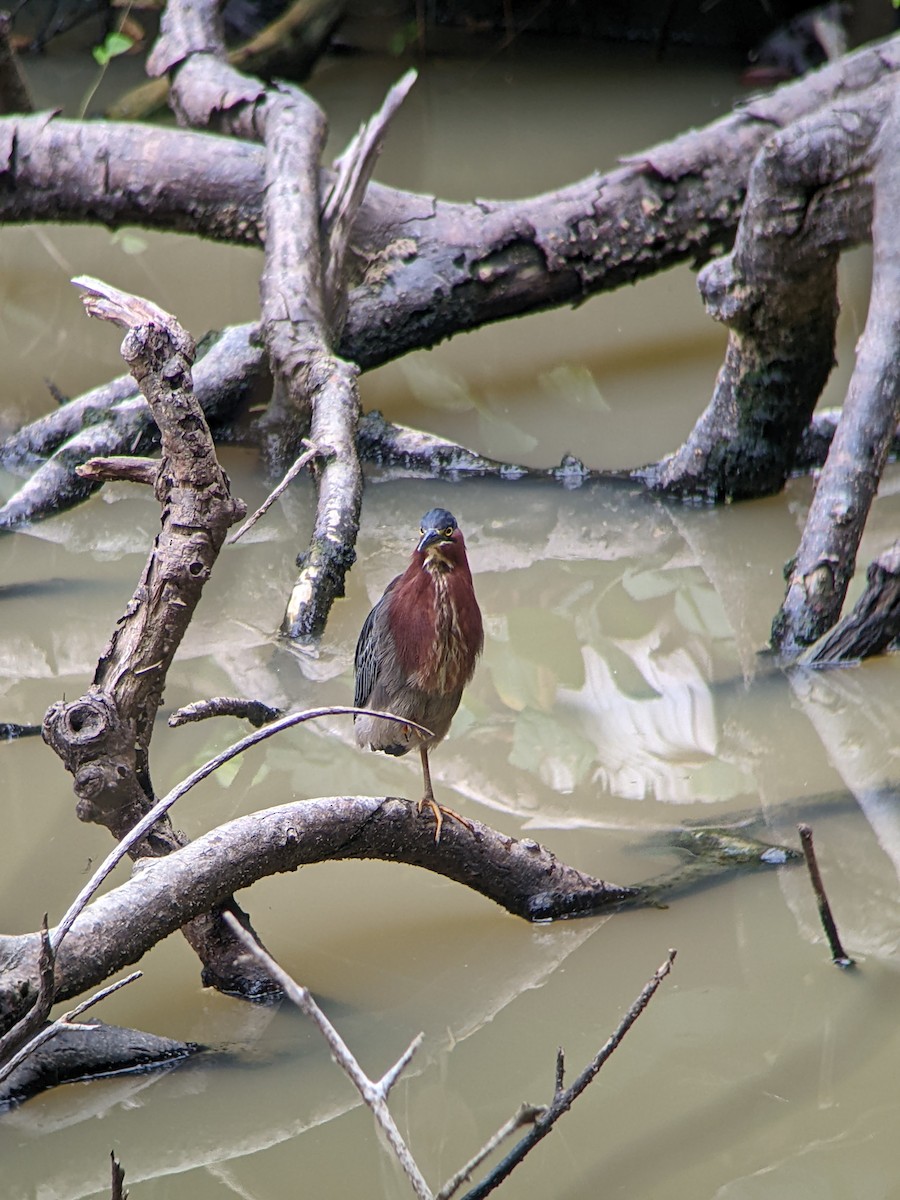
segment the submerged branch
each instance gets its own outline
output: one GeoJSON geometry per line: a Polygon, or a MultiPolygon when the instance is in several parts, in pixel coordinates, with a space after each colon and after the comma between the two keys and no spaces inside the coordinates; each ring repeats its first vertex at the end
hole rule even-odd
{"type": "Polygon", "coordinates": [[[843,968],[847,968],[855,965],[854,960],[848,956],[841,942],[821,876],[815,851],[811,826],[801,823],[798,827],[804,855],[824,931],[828,941],[834,964],[843,968]]]}

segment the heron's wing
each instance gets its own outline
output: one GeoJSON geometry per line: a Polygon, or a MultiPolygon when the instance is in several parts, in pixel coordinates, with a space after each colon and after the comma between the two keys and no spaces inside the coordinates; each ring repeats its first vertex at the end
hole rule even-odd
{"type": "Polygon", "coordinates": [[[355,671],[355,684],[354,707],[366,707],[373,690],[379,673],[379,651],[376,626],[380,623],[390,593],[402,576],[397,576],[388,586],[381,598],[371,610],[365,620],[360,633],[356,648],[354,663],[355,671]]]}

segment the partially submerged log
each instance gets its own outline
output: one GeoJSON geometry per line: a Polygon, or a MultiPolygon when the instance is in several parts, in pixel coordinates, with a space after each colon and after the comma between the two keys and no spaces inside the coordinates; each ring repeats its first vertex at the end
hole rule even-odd
{"type": "Polygon", "coordinates": [[[48,1042],[16,1068],[0,1085],[0,1112],[23,1103],[42,1092],[63,1084],[127,1073],[164,1069],[183,1062],[204,1050],[202,1046],[98,1022],[91,1022],[89,1030],[83,1027],[62,1029],[48,1042]]]}
{"type": "MultiPolygon", "coordinates": [[[[612,909],[656,903],[738,867],[779,866],[793,859],[790,849],[762,844],[745,837],[713,831],[694,831],[687,846],[693,856],[706,853],[706,869],[693,864],[686,873],[678,869],[645,885],[623,885],[600,880],[559,861],[550,851],[530,838],[513,839],[479,822],[446,822],[440,843],[435,844],[432,823],[420,816],[413,800],[353,796],[308,799],[240,817],[217,828],[163,858],[147,859],[129,880],[95,900],[79,915],[59,950],[56,968],[57,1000],[73,997],[142,957],[153,945],[202,913],[216,909],[231,891],[274,873],[289,872],[316,862],[375,858],[422,867],[463,884],[527,921],[542,921],[585,916],[612,909]]],[[[0,937],[0,1031],[12,1024],[33,994],[40,951],[40,934],[0,937]]]]}

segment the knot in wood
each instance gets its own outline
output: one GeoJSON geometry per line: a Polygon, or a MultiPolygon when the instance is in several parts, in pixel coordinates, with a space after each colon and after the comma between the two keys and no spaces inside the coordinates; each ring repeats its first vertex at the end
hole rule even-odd
{"type": "Polygon", "coordinates": [[[161,374],[166,383],[174,389],[182,387],[186,381],[190,379],[190,365],[180,354],[176,354],[165,362],[161,374]]]}
{"type": "Polygon", "coordinates": [[[804,585],[808,599],[813,602],[822,600],[833,593],[835,584],[833,567],[830,562],[824,561],[818,564],[814,570],[804,576],[804,585]]]}
{"type": "Polygon", "coordinates": [[[93,762],[79,769],[75,775],[73,785],[76,793],[80,799],[87,801],[93,801],[106,789],[108,780],[108,772],[100,762],[93,762]]]}
{"type": "Polygon", "coordinates": [[[742,311],[745,306],[745,296],[733,264],[732,255],[711,261],[698,274],[698,287],[709,315],[720,322],[727,324],[733,321],[742,311]]]}
{"type": "Polygon", "coordinates": [[[110,715],[106,704],[100,699],[83,698],[64,707],[59,715],[62,723],[62,732],[70,744],[85,745],[95,740],[107,731],[110,721],[110,715]]]}

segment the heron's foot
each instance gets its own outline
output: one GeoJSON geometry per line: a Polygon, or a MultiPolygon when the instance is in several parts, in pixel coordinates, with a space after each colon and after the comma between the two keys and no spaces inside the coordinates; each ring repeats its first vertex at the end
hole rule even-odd
{"type": "Polygon", "coordinates": [[[444,816],[454,819],[467,828],[469,832],[474,832],[474,824],[456,811],[449,807],[437,804],[433,797],[425,796],[417,802],[417,811],[420,815],[426,804],[434,814],[436,824],[435,833],[435,844],[439,844],[444,816]]]}

